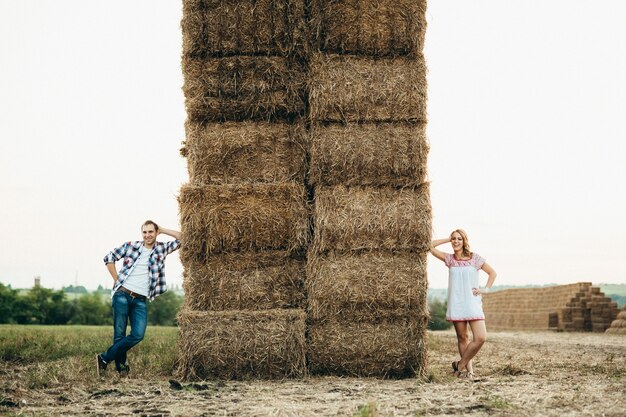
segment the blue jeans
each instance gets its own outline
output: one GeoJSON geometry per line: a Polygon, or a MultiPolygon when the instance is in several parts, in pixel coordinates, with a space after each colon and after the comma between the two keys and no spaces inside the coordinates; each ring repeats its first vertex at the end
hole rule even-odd
{"type": "Polygon", "coordinates": [[[128,294],[118,290],[113,296],[112,302],[114,321],[114,326],[113,345],[108,348],[107,351],[101,354],[102,359],[108,363],[115,361],[116,367],[119,371],[121,364],[126,364],[127,351],[143,340],[147,325],[147,301],[134,298],[128,294]],[[126,334],[127,324],[130,320],[131,331],[128,337],[126,334]]]}

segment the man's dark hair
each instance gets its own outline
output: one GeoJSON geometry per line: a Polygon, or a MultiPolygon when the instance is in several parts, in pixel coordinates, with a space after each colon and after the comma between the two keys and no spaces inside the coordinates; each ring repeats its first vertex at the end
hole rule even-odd
{"type": "Polygon", "coordinates": [[[143,224],[142,226],[142,230],[144,226],[153,225],[155,229],[156,233],[157,232],[159,231],[159,227],[154,221],[150,220],[146,220],[143,224]]]}

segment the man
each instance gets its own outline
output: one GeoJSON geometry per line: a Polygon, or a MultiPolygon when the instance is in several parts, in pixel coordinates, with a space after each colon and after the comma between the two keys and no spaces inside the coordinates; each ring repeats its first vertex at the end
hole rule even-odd
{"type": "Polygon", "coordinates": [[[96,356],[98,377],[103,375],[109,363],[115,361],[116,370],[121,374],[128,374],[129,368],[126,361],[127,351],[143,339],[147,325],[147,300],[152,301],[158,296],[166,291],[166,284],[164,272],[164,263],[166,256],[178,249],[180,245],[180,232],[159,227],[155,222],[148,220],[141,227],[143,241],[127,242],[107,254],[104,258],[106,266],[114,281],[112,293],[112,302],[114,322],[113,344],[104,352],[96,356]],[[155,240],[159,234],[169,235],[176,240],[163,243],[155,240]],[[123,258],[123,264],[119,274],[116,270],[115,262],[123,258]],[[130,334],[126,335],[127,321],[130,321],[131,330],[130,334]]]}

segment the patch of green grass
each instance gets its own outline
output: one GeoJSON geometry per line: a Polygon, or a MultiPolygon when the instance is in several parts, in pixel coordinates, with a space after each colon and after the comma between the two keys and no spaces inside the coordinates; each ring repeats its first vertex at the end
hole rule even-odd
{"type": "Polygon", "coordinates": [[[429,331],[427,334],[427,346],[429,351],[436,352],[442,352],[446,351],[449,347],[448,345],[448,341],[444,340],[433,332],[429,331]]]}
{"type": "Polygon", "coordinates": [[[621,379],[626,377],[626,368],[613,363],[607,363],[585,364],[579,364],[575,367],[577,371],[584,375],[600,375],[615,379],[621,379]]]}
{"type": "Polygon", "coordinates": [[[487,395],[480,399],[481,403],[480,403],[479,407],[489,411],[490,410],[499,410],[512,409],[516,408],[514,404],[511,403],[505,399],[499,396],[495,395],[487,395]]]}
{"type": "Polygon", "coordinates": [[[507,364],[507,365],[501,367],[494,372],[497,374],[508,376],[516,376],[525,375],[529,373],[525,370],[515,365],[511,364],[507,364]]]}
{"type": "Polygon", "coordinates": [[[357,412],[352,416],[355,417],[374,417],[378,416],[376,404],[373,402],[369,402],[366,404],[362,405],[358,407],[357,412]]]}
{"type": "MultiPolygon", "coordinates": [[[[18,370],[14,376],[30,389],[47,388],[60,383],[85,382],[95,380],[95,355],[104,350],[112,343],[113,326],[45,326],[1,325],[0,330],[0,361],[12,363],[12,367],[18,370]]],[[[141,378],[167,377],[173,375],[176,359],[176,344],[178,336],[178,327],[168,327],[148,326],[144,340],[128,352],[128,360],[131,366],[131,376],[141,378]]],[[[112,364],[107,372],[107,378],[119,378],[112,364]]]]}
{"type": "Polygon", "coordinates": [[[112,326],[55,326],[33,325],[0,325],[0,360],[25,364],[60,359],[71,356],[86,354],[104,349],[112,336],[112,326]]]}
{"type": "Polygon", "coordinates": [[[422,377],[419,377],[415,380],[417,381],[417,385],[421,385],[427,383],[436,383],[441,382],[441,380],[437,374],[432,370],[429,370],[427,374],[422,377]]]}
{"type": "MultiPolygon", "coordinates": [[[[0,360],[22,364],[37,363],[62,359],[75,356],[92,356],[104,350],[111,344],[113,331],[112,326],[55,326],[33,325],[0,325],[0,360]]],[[[146,354],[153,350],[158,352],[169,360],[173,358],[173,351],[177,338],[178,331],[176,327],[165,327],[149,326],[144,339],[133,351],[146,354]]]]}

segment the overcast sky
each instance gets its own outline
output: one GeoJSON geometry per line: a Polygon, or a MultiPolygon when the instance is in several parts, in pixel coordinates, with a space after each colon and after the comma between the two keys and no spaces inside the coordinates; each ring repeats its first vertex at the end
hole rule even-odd
{"type": "MultiPolygon", "coordinates": [[[[486,258],[499,274],[496,284],[515,285],[577,282],[626,283],[626,143],[626,2],[619,0],[589,1],[573,0],[529,1],[474,0],[430,0],[425,54],[429,68],[429,162],[435,237],[443,237],[458,226],[468,231],[472,248],[486,258]]],[[[77,283],[91,289],[112,284],[101,258],[122,241],[140,239],[140,224],[148,217],[169,228],[179,228],[177,197],[181,185],[187,181],[186,161],[179,156],[185,119],[181,67],[180,1],[0,0],[0,282],[17,287],[31,287],[34,276],[41,276],[42,285],[56,288],[77,283]]],[[[429,268],[430,287],[443,289],[447,284],[447,269],[431,256],[429,268]]],[[[182,284],[182,267],[176,254],[168,257],[166,272],[170,285],[182,284]]]]}

